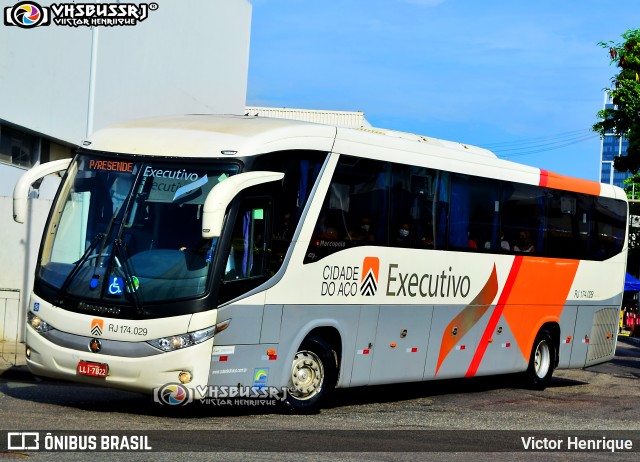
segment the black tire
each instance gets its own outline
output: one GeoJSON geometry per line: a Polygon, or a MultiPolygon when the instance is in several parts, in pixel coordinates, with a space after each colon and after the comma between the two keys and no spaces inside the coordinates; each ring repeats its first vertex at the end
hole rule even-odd
{"type": "Polygon", "coordinates": [[[316,411],[319,405],[334,388],[337,380],[337,367],[336,354],[328,344],[320,337],[309,337],[303,341],[293,359],[289,378],[286,404],[295,411],[307,412],[316,411]]]}
{"type": "Polygon", "coordinates": [[[525,374],[525,380],[528,388],[536,390],[544,390],[550,382],[552,377],[556,362],[556,345],[550,332],[545,329],[541,329],[536,338],[533,345],[528,368],[525,374]]]}

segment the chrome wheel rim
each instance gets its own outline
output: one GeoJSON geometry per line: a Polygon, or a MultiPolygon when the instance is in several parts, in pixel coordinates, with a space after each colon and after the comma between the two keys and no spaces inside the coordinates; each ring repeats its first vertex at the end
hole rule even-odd
{"type": "Polygon", "coordinates": [[[548,345],[546,341],[542,341],[537,345],[534,357],[534,369],[537,377],[544,378],[547,374],[550,368],[551,359],[550,356],[550,350],[548,345]]]}
{"type": "Polygon", "coordinates": [[[301,351],[296,354],[292,365],[290,382],[289,387],[289,393],[296,398],[300,400],[307,400],[320,393],[324,378],[324,370],[321,359],[313,351],[301,351]]]}

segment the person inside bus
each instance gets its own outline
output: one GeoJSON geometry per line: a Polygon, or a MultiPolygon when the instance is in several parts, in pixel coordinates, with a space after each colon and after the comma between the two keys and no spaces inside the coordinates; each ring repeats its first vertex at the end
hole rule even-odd
{"type": "Polygon", "coordinates": [[[504,233],[501,229],[500,232],[500,248],[505,251],[510,251],[511,249],[510,243],[506,240],[504,233]]]}
{"type": "Polygon", "coordinates": [[[375,240],[375,235],[372,229],[370,220],[367,216],[363,216],[360,220],[358,227],[354,230],[349,233],[352,240],[356,241],[360,241],[361,243],[374,242],[375,240]]]}
{"type": "Polygon", "coordinates": [[[408,248],[412,246],[411,244],[410,227],[409,223],[403,222],[399,227],[397,236],[393,244],[398,247],[404,247],[408,248]]]}
{"type": "Polygon", "coordinates": [[[478,246],[475,237],[470,233],[472,232],[468,232],[468,247],[473,250],[477,250],[478,248],[478,246]]]}
{"type": "Polygon", "coordinates": [[[420,241],[420,242],[423,247],[433,249],[434,247],[434,241],[432,235],[432,231],[431,227],[427,227],[425,233],[425,234],[420,241]]]}
{"type": "MultiPolygon", "coordinates": [[[[512,249],[511,248],[510,244],[506,239],[502,230],[500,230],[499,246],[500,250],[508,252],[512,249]]],[[[486,240],[484,248],[487,250],[491,250],[492,246],[492,244],[490,240],[486,240]]]]}
{"type": "Polygon", "coordinates": [[[532,244],[529,232],[525,230],[523,230],[518,233],[518,237],[512,249],[517,252],[530,253],[535,253],[536,250],[534,245],[532,244]]]}

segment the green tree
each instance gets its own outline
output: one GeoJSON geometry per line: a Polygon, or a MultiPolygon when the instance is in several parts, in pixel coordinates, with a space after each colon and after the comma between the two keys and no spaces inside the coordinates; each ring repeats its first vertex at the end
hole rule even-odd
{"type": "Polygon", "coordinates": [[[614,167],[619,171],[628,171],[636,174],[640,169],[640,29],[632,29],[621,35],[625,42],[620,43],[610,42],[599,42],[600,46],[608,50],[611,60],[610,64],[615,64],[619,69],[618,73],[612,78],[612,88],[608,90],[615,108],[602,110],[597,113],[599,121],[593,125],[592,129],[602,137],[606,134],[612,134],[619,137],[624,136],[628,139],[627,155],[614,158],[614,167]]]}

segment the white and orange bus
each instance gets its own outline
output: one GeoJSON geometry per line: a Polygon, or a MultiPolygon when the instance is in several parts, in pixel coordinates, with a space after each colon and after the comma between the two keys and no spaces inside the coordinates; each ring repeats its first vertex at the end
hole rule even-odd
{"type": "Polygon", "coordinates": [[[82,144],[73,160],[47,164],[26,173],[14,191],[15,220],[24,221],[28,187],[36,178],[56,170],[66,170],[44,232],[29,309],[26,342],[28,367],[34,374],[148,393],[172,382],[193,391],[208,386],[288,387],[288,403],[297,408],[315,407],[332,388],[522,372],[531,387],[545,388],[555,368],[581,368],[612,359],[615,350],[627,255],[627,200],[621,189],[498,159],[489,151],[472,146],[380,129],[355,129],[256,117],[194,115],[136,121],[99,131],[82,144]]]}

